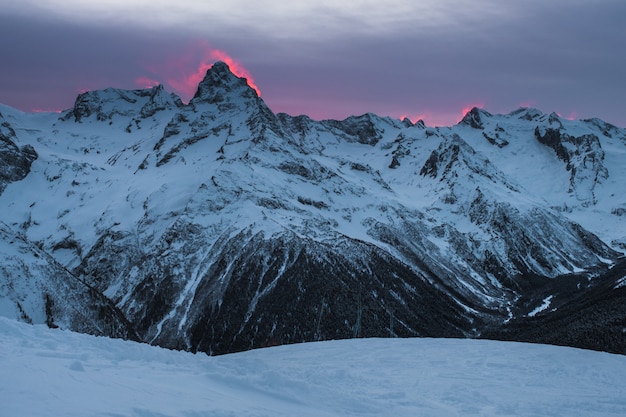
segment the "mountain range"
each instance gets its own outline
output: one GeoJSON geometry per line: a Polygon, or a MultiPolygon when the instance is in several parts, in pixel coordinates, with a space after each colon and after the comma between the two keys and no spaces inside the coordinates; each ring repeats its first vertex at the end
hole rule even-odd
{"type": "Polygon", "coordinates": [[[169,348],[218,354],[287,343],[357,337],[478,337],[560,344],[626,354],[626,192],[626,130],[596,119],[569,120],[528,107],[498,115],[473,107],[457,125],[439,128],[369,113],[337,121],[273,113],[247,82],[219,61],[207,73],[189,104],[160,87],[138,90],[110,89],[81,93],[71,109],[58,113],[26,113],[0,105],[0,316],[93,334],[137,340],[169,348]]]}

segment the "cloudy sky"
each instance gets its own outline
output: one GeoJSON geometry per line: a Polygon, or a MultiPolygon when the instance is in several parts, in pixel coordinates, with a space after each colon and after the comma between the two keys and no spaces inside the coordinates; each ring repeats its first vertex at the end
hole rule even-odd
{"type": "Polygon", "coordinates": [[[571,118],[597,117],[626,128],[626,1],[622,0],[355,0],[351,1],[171,0],[0,0],[0,102],[26,111],[70,109],[78,92],[109,87],[133,89],[160,83],[186,101],[192,96],[199,77],[215,60],[228,60],[257,85],[263,98],[273,111],[338,119],[367,112],[398,117],[423,118],[429,126],[457,123],[464,110],[476,105],[494,113],[507,113],[521,106],[530,106],[571,118]]]}

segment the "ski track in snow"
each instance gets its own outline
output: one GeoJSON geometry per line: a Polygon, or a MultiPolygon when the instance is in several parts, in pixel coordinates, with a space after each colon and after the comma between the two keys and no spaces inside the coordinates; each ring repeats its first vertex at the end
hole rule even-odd
{"type": "Polygon", "coordinates": [[[277,347],[215,357],[167,350],[143,344],[92,336],[28,325],[0,317],[0,416],[116,416],[166,417],[237,416],[536,416],[626,416],[626,356],[570,348],[495,341],[451,339],[365,339],[323,342],[277,347]]]}

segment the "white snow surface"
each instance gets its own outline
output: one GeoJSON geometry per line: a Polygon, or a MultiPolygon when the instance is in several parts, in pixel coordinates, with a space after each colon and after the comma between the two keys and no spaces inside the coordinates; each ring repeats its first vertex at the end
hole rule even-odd
{"type": "Polygon", "coordinates": [[[50,329],[41,325],[29,325],[0,317],[0,416],[92,416],[191,417],[214,416],[510,416],[626,416],[626,356],[554,346],[480,340],[444,339],[357,339],[274,347],[215,357],[168,350],[137,343],[50,329]]]}

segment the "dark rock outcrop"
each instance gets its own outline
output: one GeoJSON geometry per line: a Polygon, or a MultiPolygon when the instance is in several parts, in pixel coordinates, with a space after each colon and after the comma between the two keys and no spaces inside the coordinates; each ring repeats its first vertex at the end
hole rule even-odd
{"type": "Polygon", "coordinates": [[[9,123],[4,120],[0,113],[0,119],[1,123],[0,128],[0,195],[9,183],[22,180],[30,171],[31,165],[38,156],[34,148],[30,145],[25,145],[21,148],[16,145],[12,139],[15,139],[15,132],[9,123]]]}

